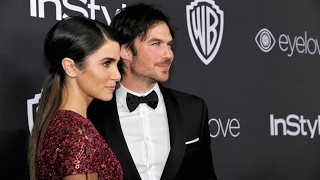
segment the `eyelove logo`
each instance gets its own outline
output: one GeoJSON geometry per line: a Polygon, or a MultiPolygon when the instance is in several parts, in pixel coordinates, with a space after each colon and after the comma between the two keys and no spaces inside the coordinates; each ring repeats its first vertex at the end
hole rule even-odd
{"type": "Polygon", "coordinates": [[[269,52],[273,47],[275,43],[275,41],[274,37],[271,32],[267,29],[263,28],[265,29],[261,29],[256,36],[256,38],[255,39],[257,44],[261,50],[265,52],[269,52]]]}
{"type": "Polygon", "coordinates": [[[196,0],[190,4],[186,6],[186,10],[187,24],[190,40],[196,53],[202,62],[207,65],[213,60],[219,50],[222,39],[224,24],[224,14],[222,10],[217,6],[213,0],[196,0]]]}
{"type": "Polygon", "coordinates": [[[230,118],[225,122],[227,123],[222,123],[221,119],[219,118],[220,119],[211,118],[208,123],[209,125],[210,132],[210,136],[213,138],[215,138],[221,134],[224,137],[226,137],[228,133],[229,134],[233,137],[238,137],[240,134],[240,119],[232,118],[231,120],[230,118]]]}
{"type": "Polygon", "coordinates": [[[255,40],[258,46],[263,52],[267,52],[271,51],[276,43],[277,43],[280,49],[282,51],[287,53],[287,56],[292,57],[295,52],[302,54],[308,54],[312,55],[316,54],[316,53],[320,55],[320,52],[319,43],[317,39],[308,37],[307,31],[305,31],[303,36],[298,36],[290,37],[290,35],[285,34],[281,34],[278,39],[278,43],[276,40],[273,35],[268,29],[264,28],[257,33],[255,40]]]}

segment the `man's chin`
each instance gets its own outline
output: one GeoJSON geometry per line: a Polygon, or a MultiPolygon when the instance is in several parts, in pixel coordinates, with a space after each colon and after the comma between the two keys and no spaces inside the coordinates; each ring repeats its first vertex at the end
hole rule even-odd
{"type": "Polygon", "coordinates": [[[158,78],[157,82],[161,82],[162,83],[168,81],[169,77],[170,76],[166,76],[168,77],[158,78]]]}

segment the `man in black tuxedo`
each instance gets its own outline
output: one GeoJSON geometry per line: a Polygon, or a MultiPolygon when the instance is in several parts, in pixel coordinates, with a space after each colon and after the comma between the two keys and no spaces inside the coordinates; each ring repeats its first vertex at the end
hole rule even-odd
{"type": "Polygon", "coordinates": [[[174,37],[174,26],[169,17],[154,6],[142,3],[138,3],[124,8],[112,19],[111,26],[119,35],[121,48],[120,53],[122,61],[119,65],[119,70],[122,74],[122,78],[112,100],[108,102],[93,100],[88,109],[88,117],[99,131],[118,158],[122,166],[125,180],[132,180],[144,179],[152,180],[187,180],[191,179],[198,180],[216,179],[212,160],[208,122],[208,111],[205,101],[199,97],[163,87],[160,83],[168,80],[170,66],[174,57],[171,47],[174,37]]]}

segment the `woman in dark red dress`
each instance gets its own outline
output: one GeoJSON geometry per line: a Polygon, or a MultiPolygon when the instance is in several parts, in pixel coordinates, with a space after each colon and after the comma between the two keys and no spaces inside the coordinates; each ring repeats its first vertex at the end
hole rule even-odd
{"type": "Polygon", "coordinates": [[[86,118],[86,111],[88,106],[94,98],[106,101],[111,100],[116,86],[116,82],[120,80],[120,74],[117,68],[117,64],[120,58],[120,47],[115,34],[109,27],[100,22],[83,17],[70,17],[55,24],[48,33],[45,40],[45,54],[50,66],[48,74],[44,82],[42,93],[33,129],[30,136],[29,145],[30,180],[39,179],[53,180],[57,179],[70,180],[76,179],[79,180],[94,180],[123,179],[123,175],[121,166],[117,158],[102,137],[94,127],[90,120],[86,118]]]}

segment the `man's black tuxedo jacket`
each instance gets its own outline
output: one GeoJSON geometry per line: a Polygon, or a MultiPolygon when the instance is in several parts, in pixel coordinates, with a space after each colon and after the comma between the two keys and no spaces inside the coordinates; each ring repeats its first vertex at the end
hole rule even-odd
{"type": "MultiPolygon", "coordinates": [[[[216,179],[212,161],[212,157],[210,149],[210,139],[208,123],[208,112],[206,104],[201,98],[174,90],[166,88],[159,84],[162,93],[164,98],[168,119],[171,149],[163,172],[161,178],[163,180],[193,180],[216,179]],[[196,139],[199,138],[199,140],[193,143],[187,144],[185,143],[196,139]]],[[[109,145],[119,160],[123,169],[124,177],[125,180],[137,180],[141,179],[129,151],[122,132],[118,114],[115,95],[112,100],[108,102],[104,102],[99,100],[95,100],[89,105],[87,113],[88,117],[109,145]]]]}

